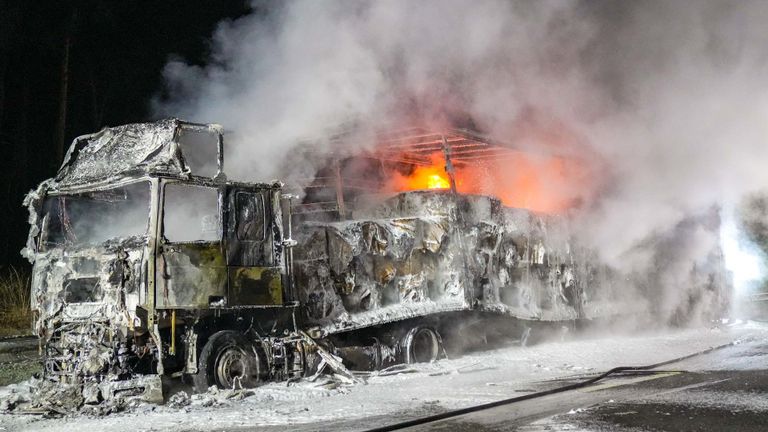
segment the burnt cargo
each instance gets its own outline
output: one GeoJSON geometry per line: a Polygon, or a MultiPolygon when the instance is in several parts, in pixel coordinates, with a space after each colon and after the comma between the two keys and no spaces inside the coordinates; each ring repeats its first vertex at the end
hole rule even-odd
{"type": "Polygon", "coordinates": [[[300,298],[307,308],[309,323],[319,325],[332,333],[443,312],[477,310],[528,320],[565,321],[629,311],[631,305],[623,303],[611,284],[605,268],[596,265],[591,253],[574,245],[565,219],[524,210],[504,207],[496,198],[473,195],[455,195],[448,191],[412,191],[398,194],[373,207],[353,212],[351,220],[335,222],[307,222],[296,231],[301,233],[295,253],[296,280],[300,298]]]}

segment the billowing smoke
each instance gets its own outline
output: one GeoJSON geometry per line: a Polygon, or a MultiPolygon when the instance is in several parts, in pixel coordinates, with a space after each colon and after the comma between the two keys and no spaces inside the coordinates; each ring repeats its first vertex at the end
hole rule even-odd
{"type": "Polygon", "coordinates": [[[717,243],[717,210],[768,184],[768,85],[768,3],[757,1],[710,2],[492,1],[390,1],[372,2],[286,2],[279,5],[255,3],[252,15],[221,24],[213,37],[210,64],[200,68],[175,59],[166,65],[167,93],[156,100],[157,115],[171,115],[202,122],[219,122],[230,132],[227,171],[231,177],[252,180],[282,178],[279,169],[287,163],[306,164],[295,155],[296,144],[309,138],[317,141],[350,124],[363,133],[391,124],[467,124],[524,148],[543,148],[576,152],[589,165],[597,187],[577,213],[582,240],[597,248],[605,261],[628,272],[649,275],[645,281],[671,304],[683,303],[692,294],[682,285],[697,286],[689,271],[712,260],[712,245],[717,243]],[[689,233],[683,241],[672,241],[679,230],[689,233]]]}

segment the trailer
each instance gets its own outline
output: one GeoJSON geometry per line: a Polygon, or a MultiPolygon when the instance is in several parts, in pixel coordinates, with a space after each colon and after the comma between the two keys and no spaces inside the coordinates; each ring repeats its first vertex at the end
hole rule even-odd
{"type": "MultiPolygon", "coordinates": [[[[503,144],[465,130],[417,131],[385,136],[374,154],[328,157],[328,166],[302,187],[300,198],[282,183],[252,183],[230,180],[225,173],[222,127],[173,119],[114,127],[75,139],[58,173],[26,197],[31,229],[24,255],[33,262],[32,303],[35,330],[44,348],[44,378],[81,388],[85,404],[129,396],[162,401],[161,377],[185,377],[196,389],[253,387],[264,381],[298,379],[330,367],[336,370],[381,368],[390,364],[433,361],[443,356],[452,341],[467,342],[469,332],[497,332],[523,341],[532,322],[571,322],[628,313],[641,307],[622,294],[622,277],[596,261],[593,252],[574,243],[565,217],[506,206],[497,197],[461,192],[454,174],[456,167],[479,160],[502,158],[515,152],[503,144]],[[359,169],[361,159],[407,171],[427,163],[437,151],[443,157],[445,182],[430,190],[383,191],[378,176],[354,180],[344,174],[359,169]]],[[[710,292],[721,289],[711,279],[710,292]]]]}

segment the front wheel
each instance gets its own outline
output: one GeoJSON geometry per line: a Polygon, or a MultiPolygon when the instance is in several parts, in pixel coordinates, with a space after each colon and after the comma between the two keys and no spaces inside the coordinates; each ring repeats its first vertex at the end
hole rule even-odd
{"type": "Polygon", "coordinates": [[[253,388],[260,384],[264,379],[263,365],[256,346],[248,341],[240,333],[233,331],[220,331],[211,336],[203,347],[199,357],[198,373],[192,376],[195,389],[198,393],[206,392],[210,386],[226,389],[253,388]]]}

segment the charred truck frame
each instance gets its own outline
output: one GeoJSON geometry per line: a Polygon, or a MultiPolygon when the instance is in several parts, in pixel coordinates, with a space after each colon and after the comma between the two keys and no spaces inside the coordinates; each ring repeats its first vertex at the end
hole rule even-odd
{"type": "Polygon", "coordinates": [[[34,264],[31,290],[35,330],[44,345],[45,377],[81,386],[87,402],[138,393],[147,399],[162,399],[160,376],[189,376],[199,392],[213,385],[223,387],[254,386],[258,381],[292,379],[330,367],[364,369],[400,362],[432,361],[443,355],[442,336],[496,319],[564,321],[632,310],[617,291],[608,271],[591,263],[590,251],[573,246],[564,220],[504,206],[495,198],[457,193],[451,164],[483,157],[499,157],[508,148],[466,131],[433,132],[418,130],[389,138],[375,158],[379,163],[416,164],[435,149],[443,153],[452,186],[447,190],[402,192],[385,197],[367,193],[366,180],[343,181],[343,162],[334,161],[326,178],[318,174],[299,203],[281,185],[234,182],[225,178],[222,128],[172,119],[159,122],[119,126],[75,139],[56,177],[44,182],[26,198],[32,228],[24,253],[34,264]]]}

